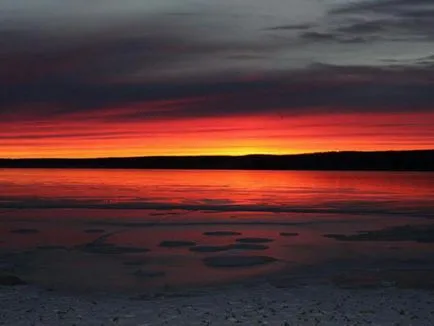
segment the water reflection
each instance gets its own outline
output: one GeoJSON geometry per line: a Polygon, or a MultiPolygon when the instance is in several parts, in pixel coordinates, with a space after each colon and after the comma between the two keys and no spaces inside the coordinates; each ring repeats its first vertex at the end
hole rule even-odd
{"type": "Polygon", "coordinates": [[[278,273],[290,273],[301,266],[321,264],[336,260],[402,259],[432,256],[430,245],[415,243],[359,242],[343,243],[324,237],[324,233],[345,233],[394,225],[426,223],[433,214],[434,174],[428,173],[251,171],[51,170],[0,170],[0,206],[2,210],[0,229],[0,263],[4,260],[12,262],[14,270],[28,281],[54,288],[73,290],[103,290],[142,291],[233,282],[278,273]],[[240,238],[263,238],[268,240],[255,245],[243,242],[240,238]],[[180,241],[188,244],[180,246],[162,246],[163,241],[180,241]]]}
{"type": "Polygon", "coordinates": [[[434,194],[434,173],[354,172],[280,171],[230,171],[150,170],[59,170],[0,170],[0,189],[8,189],[0,197],[0,208],[43,208],[47,207],[68,208],[91,208],[160,209],[169,208],[174,209],[238,211],[290,212],[294,211],[345,212],[417,213],[432,214],[434,206],[431,199],[434,194]]]}

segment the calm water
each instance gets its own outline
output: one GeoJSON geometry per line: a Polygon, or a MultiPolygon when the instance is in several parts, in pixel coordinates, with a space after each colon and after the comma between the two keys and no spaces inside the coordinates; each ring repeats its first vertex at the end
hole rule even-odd
{"type": "Polygon", "coordinates": [[[0,170],[0,209],[21,208],[110,208],[141,209],[174,209],[197,210],[232,211],[350,213],[374,213],[403,214],[414,213],[432,216],[434,208],[433,198],[434,192],[434,173],[381,172],[249,171],[129,170],[0,170]]]}
{"type": "Polygon", "coordinates": [[[231,282],[295,270],[302,266],[323,265],[337,260],[354,259],[399,259],[432,255],[432,249],[428,245],[408,243],[341,243],[322,236],[326,233],[348,233],[397,225],[427,223],[434,217],[434,173],[275,171],[106,170],[5,170],[0,170],[0,258],[13,264],[13,268],[29,281],[55,288],[94,290],[142,290],[157,287],[174,287],[231,282]],[[208,258],[233,256],[272,257],[276,262],[247,267],[217,268],[205,263],[208,258]],[[191,241],[197,245],[224,249],[213,252],[194,251],[192,244],[181,247],[163,247],[160,242],[168,240],[191,241]],[[245,237],[265,238],[266,243],[245,248],[234,246],[245,237]],[[225,231],[238,232],[231,235],[210,236],[203,233],[213,231],[225,231]],[[291,236],[282,236],[282,232],[297,233],[291,236]],[[98,248],[88,246],[95,243],[99,244],[98,248]]]}

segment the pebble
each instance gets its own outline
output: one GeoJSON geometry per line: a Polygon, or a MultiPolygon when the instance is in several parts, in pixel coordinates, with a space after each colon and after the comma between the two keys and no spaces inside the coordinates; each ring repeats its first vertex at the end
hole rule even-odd
{"type": "Polygon", "coordinates": [[[268,284],[249,287],[234,287],[204,292],[198,296],[136,301],[122,295],[87,296],[83,295],[70,296],[54,292],[48,292],[28,286],[24,287],[0,287],[0,325],[122,325],[126,326],[141,325],[151,325],[155,326],[166,325],[267,325],[275,326],[302,325],[321,325],[325,326],[344,325],[380,325],[384,326],[401,325],[426,326],[433,325],[434,317],[432,310],[434,299],[434,293],[417,290],[404,290],[396,288],[387,288],[379,290],[367,290],[363,289],[345,290],[329,285],[306,286],[293,289],[278,289],[268,284]]]}

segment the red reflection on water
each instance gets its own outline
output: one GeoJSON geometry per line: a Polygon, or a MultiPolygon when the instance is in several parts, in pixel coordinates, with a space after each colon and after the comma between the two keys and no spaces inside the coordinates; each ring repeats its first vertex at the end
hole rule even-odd
{"type": "Polygon", "coordinates": [[[434,193],[434,173],[355,172],[289,171],[232,171],[210,170],[201,171],[187,170],[42,170],[0,170],[0,189],[6,190],[0,197],[1,201],[18,200],[30,202],[36,199],[61,200],[64,206],[73,207],[78,202],[85,204],[89,202],[107,203],[138,202],[200,205],[207,206],[242,205],[278,205],[317,206],[327,202],[364,201],[368,203],[379,201],[398,201],[402,202],[418,201],[419,206],[423,201],[427,204],[434,193]]]}
{"type": "Polygon", "coordinates": [[[0,252],[30,250],[43,246],[67,246],[66,250],[37,249],[23,258],[33,268],[20,270],[29,281],[50,286],[97,289],[117,288],[124,289],[146,289],[150,286],[213,284],[276,272],[283,268],[305,264],[319,264],[329,259],[350,258],[380,254],[386,257],[422,254],[424,247],[419,244],[403,244],[399,251],[393,251],[382,243],[341,243],[323,237],[323,233],[344,233],[408,223],[426,223],[425,219],[415,219],[410,216],[371,218],[370,209],[381,207],[391,211],[400,211],[404,208],[434,210],[432,199],[434,192],[434,173],[279,171],[212,171],[170,170],[0,170],[0,207],[4,208],[0,230],[0,252]],[[237,237],[205,237],[204,231],[228,230],[242,233],[242,237],[260,237],[272,239],[266,250],[216,253],[200,253],[190,251],[186,248],[174,249],[162,248],[159,243],[165,240],[191,240],[200,245],[230,245],[235,243],[237,237]],[[276,258],[278,262],[262,266],[228,270],[205,267],[202,258],[222,254],[265,255],[276,258]],[[194,205],[204,210],[209,206],[218,211],[212,214],[199,211],[178,210],[104,209],[104,205],[97,205],[98,209],[85,209],[96,203],[160,203],[162,208],[171,204],[194,205]],[[100,235],[107,235],[106,242],[120,246],[129,246],[150,249],[148,253],[110,255],[85,252],[79,246],[96,240],[100,235]],[[294,213],[273,214],[266,209],[271,206],[306,209],[311,208],[352,208],[355,212],[364,210],[366,214],[356,218],[354,214],[305,214],[301,216],[294,213]],[[137,278],[135,271],[146,268],[165,272],[165,277],[150,280],[137,278]],[[10,232],[22,228],[35,228],[39,233],[23,234],[10,232]],[[142,266],[131,266],[124,263],[143,258],[147,263],[142,266]],[[264,210],[257,212],[238,212],[249,205],[264,210]],[[42,207],[52,201],[63,208],[47,210],[42,207]],[[298,236],[282,237],[279,232],[298,232],[298,236]],[[89,228],[101,228],[102,234],[86,233],[89,228]],[[294,224],[294,222],[317,222],[326,220],[331,223],[294,224]],[[7,211],[9,205],[20,209],[7,211]],[[21,209],[24,207],[41,207],[38,209],[21,209]],[[242,224],[247,221],[255,221],[250,224],[242,224]]]}

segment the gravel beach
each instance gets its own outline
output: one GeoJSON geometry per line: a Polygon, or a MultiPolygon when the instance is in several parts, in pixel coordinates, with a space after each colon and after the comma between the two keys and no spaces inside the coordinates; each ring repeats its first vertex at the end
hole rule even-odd
{"type": "Polygon", "coordinates": [[[409,290],[390,287],[371,289],[342,289],[329,284],[314,285],[280,288],[265,284],[234,286],[196,292],[169,293],[152,296],[138,296],[106,294],[80,295],[67,295],[30,286],[0,287],[0,325],[144,325],[371,325],[434,325],[434,292],[423,290],[409,290]]]}

